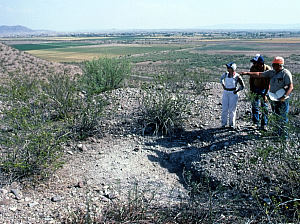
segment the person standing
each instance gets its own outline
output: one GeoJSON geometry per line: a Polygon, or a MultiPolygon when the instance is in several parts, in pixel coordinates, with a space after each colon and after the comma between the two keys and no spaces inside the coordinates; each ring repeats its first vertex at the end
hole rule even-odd
{"type": "MultiPolygon", "coordinates": [[[[268,121],[268,113],[267,96],[269,88],[269,84],[270,82],[269,78],[259,78],[251,77],[251,75],[249,81],[250,87],[250,91],[253,97],[251,102],[252,106],[252,120],[255,126],[259,127],[262,130],[266,130],[266,128],[268,121]]],[[[250,72],[265,72],[263,71],[271,70],[271,67],[265,64],[264,61],[264,57],[259,54],[258,53],[255,57],[250,60],[253,64],[250,69],[250,72]]]]}
{"type": "Polygon", "coordinates": [[[270,88],[269,92],[270,92],[271,105],[273,113],[279,118],[277,126],[278,130],[278,134],[286,139],[288,136],[288,132],[287,134],[286,126],[288,122],[289,102],[289,97],[293,89],[292,75],[290,71],[284,68],[284,57],[277,56],[273,59],[272,64],[273,70],[269,70],[264,72],[241,72],[241,75],[250,75],[251,77],[262,78],[270,78],[270,88]],[[283,94],[278,96],[277,93],[282,92],[283,94]],[[278,97],[271,97],[271,94],[278,97]]]}
{"type": "Polygon", "coordinates": [[[228,71],[221,75],[220,81],[224,90],[223,92],[222,103],[222,110],[221,119],[222,127],[226,127],[228,121],[229,119],[229,125],[232,129],[236,127],[236,113],[238,98],[238,92],[244,89],[244,83],[241,77],[236,71],[237,65],[233,62],[226,64],[227,70],[228,71]]]}

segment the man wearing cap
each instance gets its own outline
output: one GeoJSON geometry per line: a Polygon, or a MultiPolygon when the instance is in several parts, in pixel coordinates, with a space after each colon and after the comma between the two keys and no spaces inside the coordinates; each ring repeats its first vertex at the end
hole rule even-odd
{"type": "Polygon", "coordinates": [[[221,119],[222,127],[226,127],[228,119],[228,113],[229,115],[229,125],[231,128],[235,128],[236,122],[236,112],[238,97],[238,92],[244,89],[244,83],[241,77],[236,71],[237,66],[235,63],[231,62],[231,63],[226,64],[227,70],[228,71],[223,74],[222,75],[220,81],[224,90],[223,92],[222,103],[222,112],[221,119]],[[237,88],[237,87],[239,83],[239,88],[237,88]]]}
{"type": "MultiPolygon", "coordinates": [[[[268,114],[267,95],[269,88],[269,78],[263,78],[265,79],[260,78],[250,77],[249,81],[250,87],[250,93],[251,91],[253,97],[252,104],[252,119],[253,123],[257,126],[259,126],[259,121],[261,124],[260,129],[265,130],[268,121],[267,112],[268,114]],[[261,112],[261,116],[260,118],[260,113],[261,112]],[[260,111],[260,107],[261,107],[261,111],[260,111]]],[[[264,57],[259,54],[258,53],[255,57],[250,60],[253,64],[250,69],[250,72],[263,72],[271,69],[272,68],[264,63],[264,57]]]]}
{"type": "Polygon", "coordinates": [[[264,72],[241,72],[241,75],[250,75],[251,77],[262,78],[270,78],[270,95],[272,110],[279,117],[278,132],[279,135],[287,138],[287,132],[285,131],[285,127],[288,121],[289,101],[289,97],[293,89],[292,73],[288,70],[283,67],[284,63],[284,58],[278,56],[273,59],[272,64],[273,70],[269,70],[264,72]],[[278,96],[277,93],[279,92],[283,92],[283,94],[278,96]]]}

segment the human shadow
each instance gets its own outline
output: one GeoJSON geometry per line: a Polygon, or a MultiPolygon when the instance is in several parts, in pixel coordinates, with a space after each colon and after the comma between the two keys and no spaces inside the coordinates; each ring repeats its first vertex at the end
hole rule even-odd
{"type": "Polygon", "coordinates": [[[188,131],[182,130],[178,132],[174,136],[170,137],[166,137],[158,138],[154,141],[146,144],[146,146],[154,146],[158,145],[170,149],[178,147],[182,147],[184,149],[197,148],[197,150],[204,153],[209,152],[213,150],[221,150],[225,144],[227,147],[231,145],[237,144],[251,140],[260,138],[261,136],[256,134],[254,128],[248,127],[239,129],[223,128],[214,128],[194,130],[188,131]],[[197,142],[206,143],[201,146],[190,146],[197,142]],[[211,148],[212,145],[216,145],[216,147],[211,148]]]}
{"type": "MultiPolygon", "coordinates": [[[[154,162],[158,162],[161,166],[167,169],[172,173],[177,173],[181,181],[183,169],[189,161],[189,163],[194,162],[192,161],[201,162],[202,155],[214,151],[218,151],[223,150],[231,146],[244,142],[258,138],[259,136],[255,135],[254,130],[250,128],[244,128],[240,130],[234,130],[227,128],[211,128],[209,129],[204,129],[188,131],[182,131],[178,133],[175,137],[169,138],[158,138],[154,141],[145,144],[147,148],[145,149],[155,152],[156,156],[149,156],[149,160],[154,162]],[[157,146],[160,146],[165,149],[165,151],[153,149],[157,146]]],[[[181,182],[184,184],[184,181],[181,182]]]]}
{"type": "MultiPolygon", "coordinates": [[[[190,181],[197,183],[206,184],[207,188],[214,191],[220,187],[218,186],[223,186],[222,180],[210,175],[206,170],[201,168],[206,166],[207,161],[203,160],[206,154],[223,150],[225,153],[229,147],[250,141],[254,139],[261,138],[261,136],[256,134],[258,132],[248,126],[239,130],[234,130],[226,128],[214,128],[186,131],[182,131],[172,138],[159,138],[146,144],[146,150],[149,150],[155,153],[154,155],[149,155],[148,159],[153,162],[160,164],[160,166],[166,169],[171,173],[176,173],[180,182],[187,190],[191,189],[190,181]],[[187,174],[189,174],[192,178],[187,180],[187,174]]],[[[227,190],[231,190],[235,187],[226,186],[227,190]]],[[[244,195],[241,191],[239,195],[244,195]]]]}

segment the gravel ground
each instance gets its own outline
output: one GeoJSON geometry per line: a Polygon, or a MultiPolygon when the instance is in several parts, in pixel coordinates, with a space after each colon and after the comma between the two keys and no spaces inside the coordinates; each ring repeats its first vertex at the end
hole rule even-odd
{"type": "Polygon", "coordinates": [[[211,83],[206,86],[206,93],[202,95],[193,95],[193,109],[189,119],[186,123],[184,131],[177,137],[172,139],[152,136],[141,136],[135,119],[131,117],[138,109],[139,103],[139,90],[131,88],[114,91],[114,95],[120,99],[115,115],[103,122],[102,127],[104,131],[102,137],[95,137],[66,149],[66,162],[63,168],[47,181],[42,183],[36,183],[34,187],[30,184],[16,182],[2,187],[0,191],[0,222],[5,223],[58,223],[60,219],[67,216],[78,208],[85,208],[89,202],[99,211],[106,205],[115,200],[126,200],[129,191],[133,190],[135,185],[147,195],[154,194],[156,203],[163,205],[176,204],[189,197],[189,191],[183,175],[183,170],[193,172],[201,177],[204,173],[211,178],[211,182],[233,187],[240,182],[241,171],[237,166],[255,146],[255,139],[260,137],[260,132],[250,127],[249,118],[249,103],[245,101],[245,94],[241,96],[239,106],[237,122],[239,130],[220,129],[221,93],[219,84],[211,83]]]}

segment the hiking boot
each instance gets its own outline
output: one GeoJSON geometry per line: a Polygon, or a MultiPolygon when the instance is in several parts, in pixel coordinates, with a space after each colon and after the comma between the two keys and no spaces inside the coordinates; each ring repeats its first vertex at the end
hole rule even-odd
{"type": "Polygon", "coordinates": [[[268,131],[268,130],[267,126],[261,126],[259,129],[262,131],[268,131]]]}
{"type": "Polygon", "coordinates": [[[259,129],[259,125],[257,123],[253,123],[253,124],[249,126],[253,129],[259,129]]]}
{"type": "Polygon", "coordinates": [[[232,130],[236,130],[236,126],[232,125],[231,125],[228,127],[232,130]]]}

